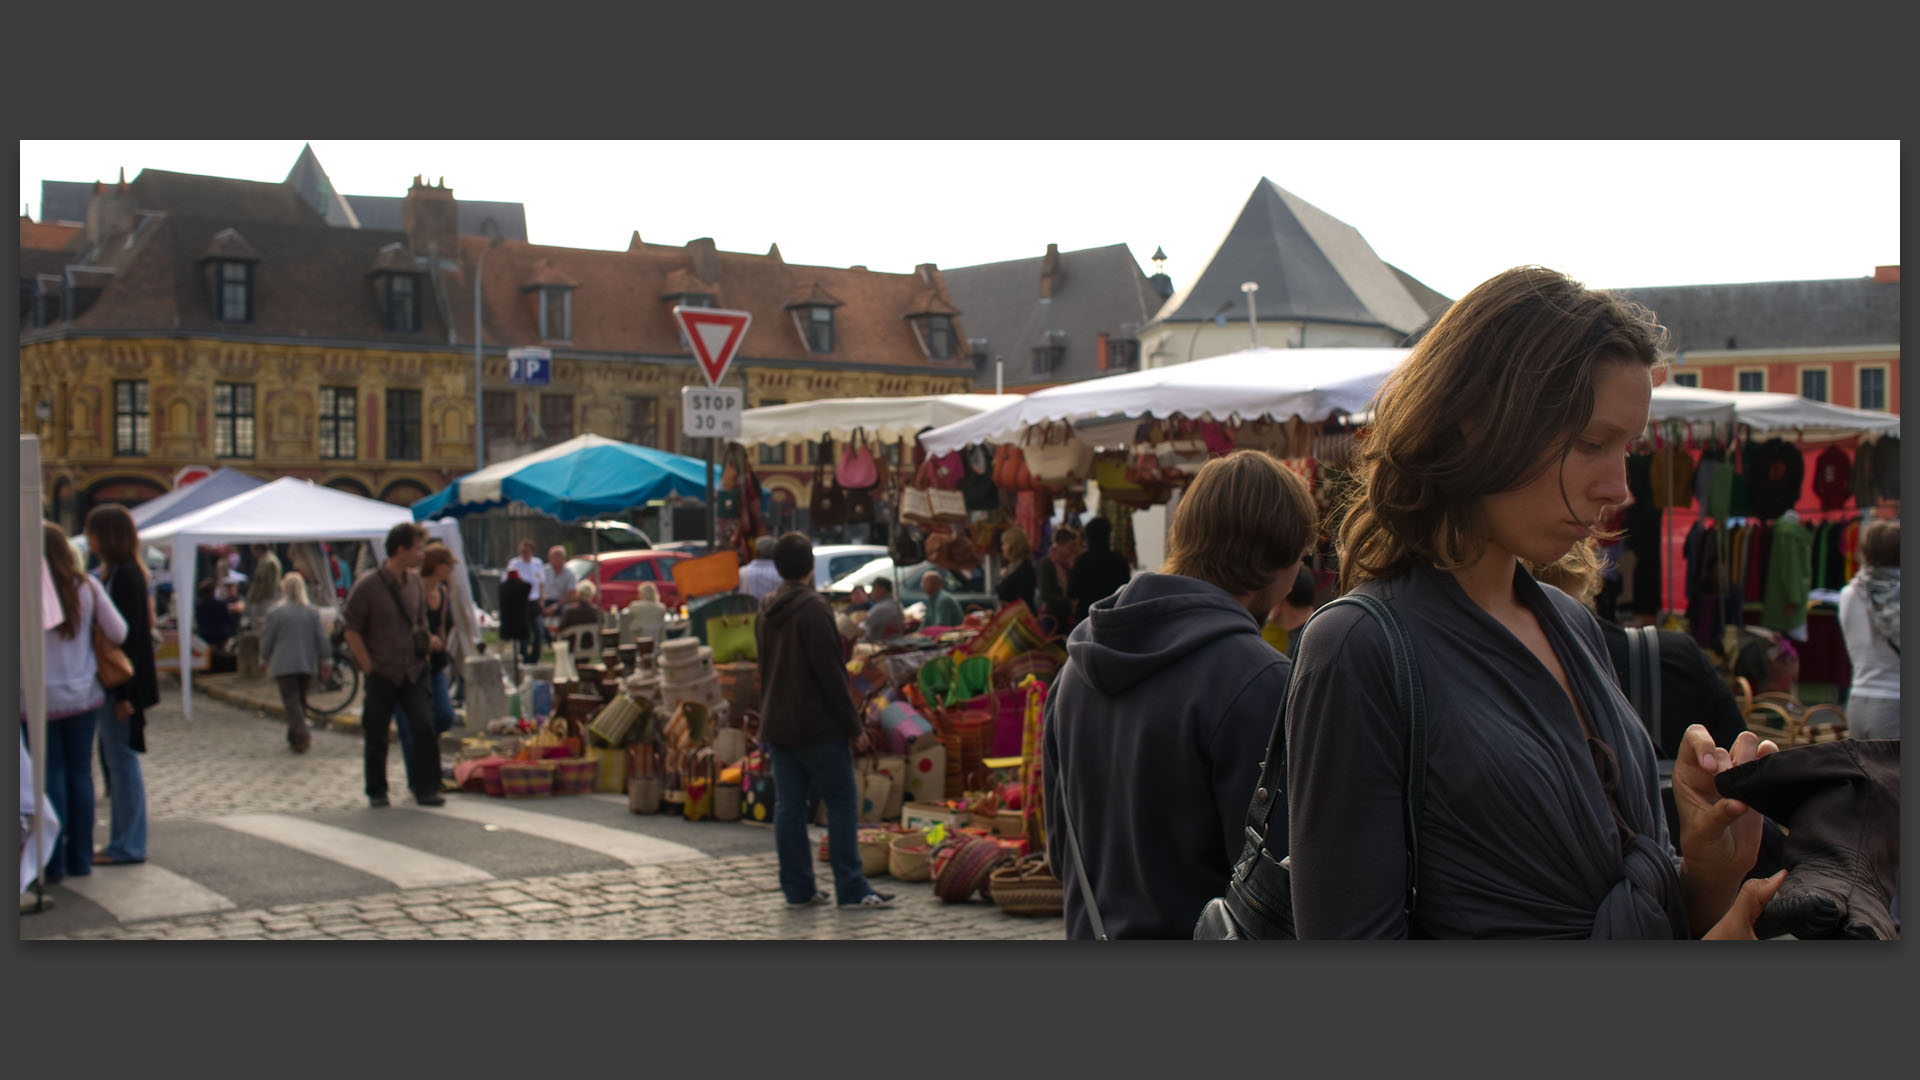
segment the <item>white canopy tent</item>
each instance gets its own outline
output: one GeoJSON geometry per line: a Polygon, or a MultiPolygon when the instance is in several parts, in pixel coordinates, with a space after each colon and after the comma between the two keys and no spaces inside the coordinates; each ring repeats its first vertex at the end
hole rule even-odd
{"type": "Polygon", "coordinates": [[[863,429],[871,440],[887,442],[911,438],[923,428],[942,426],[998,409],[1017,399],[1015,395],[973,394],[953,394],[912,397],[862,397],[829,399],[765,406],[743,411],[740,435],[730,441],[745,445],[815,441],[827,436],[842,442],[851,437],[854,429],[863,429]]]}
{"type": "Polygon", "coordinates": [[[1660,386],[1653,390],[1650,420],[1657,422],[1676,421],[1694,423],[1739,424],[1749,427],[1757,434],[1785,434],[1790,432],[1809,440],[1845,438],[1856,434],[1899,435],[1901,419],[1897,414],[1835,405],[1792,394],[1755,391],[1729,391],[1679,386],[1660,386]]]}
{"type": "MultiPolygon", "coordinates": [[[[173,543],[172,570],[183,652],[191,630],[195,581],[194,549],[198,546],[309,541],[368,541],[383,553],[384,538],[395,524],[414,521],[411,508],[359,496],[287,476],[154,528],[142,540],[173,543]]],[[[478,634],[472,619],[473,603],[465,572],[453,574],[456,649],[463,644],[469,651],[478,634]]],[[[421,523],[431,537],[444,541],[464,568],[464,551],[457,524],[447,518],[421,523]]],[[[183,711],[191,719],[191,663],[181,665],[183,711]]]]}
{"type": "MultiPolygon", "coordinates": [[[[976,443],[1016,438],[1032,425],[1048,421],[1183,416],[1221,421],[1301,418],[1312,422],[1364,409],[1388,375],[1411,351],[1403,348],[1257,348],[1193,362],[1138,371],[1049,388],[1015,399],[996,410],[940,427],[920,438],[928,453],[947,453],[976,443]]],[[[1113,436],[1082,431],[1083,438],[1104,446],[1113,436]]]]}

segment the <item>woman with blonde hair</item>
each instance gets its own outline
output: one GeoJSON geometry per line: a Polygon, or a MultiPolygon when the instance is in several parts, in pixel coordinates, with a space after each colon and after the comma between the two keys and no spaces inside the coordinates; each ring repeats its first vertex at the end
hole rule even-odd
{"type": "Polygon", "coordinates": [[[107,639],[117,645],[125,642],[129,628],[102,585],[81,569],[67,534],[53,522],[42,522],[43,557],[57,597],[63,621],[45,632],[46,724],[46,793],[60,821],[60,830],[51,860],[44,869],[44,881],[54,884],[67,876],[89,876],[94,865],[92,841],[95,825],[95,798],[92,769],[92,751],[97,727],[114,721],[108,693],[100,682],[93,640],[96,623],[107,639]]]}
{"type": "Polygon", "coordinates": [[[311,745],[311,732],[307,716],[306,695],[311,682],[330,667],[331,649],[317,609],[310,605],[305,580],[298,571],[284,573],[279,582],[281,602],[269,612],[260,640],[261,653],[281,692],[286,723],[286,739],[294,753],[305,753],[311,745]]]}
{"type": "Polygon", "coordinates": [[[1037,581],[1035,568],[1033,564],[1031,542],[1024,531],[1017,526],[1006,529],[1001,535],[1001,555],[1007,567],[996,591],[1000,603],[1009,604],[1017,600],[1024,602],[1031,610],[1035,604],[1037,581]]]}
{"type": "Polygon", "coordinates": [[[622,639],[624,643],[632,643],[643,637],[652,640],[657,650],[664,637],[664,626],[668,611],[660,601],[657,587],[651,582],[642,582],[637,591],[637,599],[628,605],[622,614],[622,639]]]}
{"type": "Polygon", "coordinates": [[[1677,856],[1661,806],[1654,748],[1617,684],[1595,617],[1562,590],[1537,583],[1527,568],[1565,562],[1581,577],[1598,570],[1588,544],[1610,512],[1628,502],[1626,446],[1646,428],[1662,332],[1647,310],[1538,266],[1499,273],[1450,306],[1381,389],[1357,455],[1358,494],[1338,530],[1342,588],[1382,600],[1405,626],[1426,707],[1424,747],[1412,746],[1383,626],[1365,611],[1337,604],[1306,627],[1285,710],[1292,912],[1298,937],[1746,938],[1781,877],[1741,884],[1759,852],[1762,815],[1717,793],[1715,774],[1773,751],[1748,732],[1723,749],[1700,723],[1686,728],[1672,777],[1680,827],[1677,856]],[[1422,762],[1423,796],[1411,800],[1409,762],[1422,762]]]}

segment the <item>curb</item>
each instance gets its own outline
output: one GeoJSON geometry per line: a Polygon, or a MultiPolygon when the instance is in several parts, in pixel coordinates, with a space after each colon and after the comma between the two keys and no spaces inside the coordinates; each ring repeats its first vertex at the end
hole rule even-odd
{"type": "MultiPolygon", "coordinates": [[[[278,719],[284,719],[285,709],[277,697],[272,700],[251,696],[218,684],[210,685],[196,681],[195,692],[238,707],[260,711],[278,719]]],[[[334,730],[358,734],[361,724],[360,713],[344,711],[329,717],[310,717],[310,723],[318,731],[334,730]]],[[[460,739],[467,734],[463,721],[456,722],[456,730],[441,734],[442,752],[456,751],[461,747],[460,739]]]]}

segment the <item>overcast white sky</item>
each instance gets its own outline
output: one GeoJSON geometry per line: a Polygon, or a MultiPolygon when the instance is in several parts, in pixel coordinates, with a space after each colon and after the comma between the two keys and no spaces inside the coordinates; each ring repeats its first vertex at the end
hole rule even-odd
{"type": "MultiPolygon", "coordinates": [[[[1382,258],[1453,298],[1496,272],[1521,263],[1545,263],[1599,288],[1857,277],[1899,260],[1899,142],[456,142],[314,141],[313,148],[338,190],[355,195],[403,195],[415,174],[444,179],[458,198],[522,202],[533,243],[622,251],[636,228],[645,240],[675,245],[709,235],[723,251],[763,252],[777,241],[787,262],[905,272],[922,261],[952,267],[1040,255],[1050,241],[1067,250],[1126,242],[1146,273],[1158,245],[1177,289],[1199,272],[1263,176],[1358,229],[1382,258]]],[[[19,202],[38,220],[41,180],[109,180],[147,168],[283,181],[304,143],[287,140],[238,142],[22,141],[19,202]]]]}

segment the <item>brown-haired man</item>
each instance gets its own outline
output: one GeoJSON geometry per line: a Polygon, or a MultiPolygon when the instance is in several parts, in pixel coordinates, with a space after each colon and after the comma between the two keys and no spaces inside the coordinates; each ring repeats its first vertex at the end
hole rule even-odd
{"type": "Polygon", "coordinates": [[[365,747],[365,790],[372,807],[388,806],[386,772],[388,732],[398,704],[415,746],[426,749],[408,761],[408,783],[419,806],[441,806],[439,762],[428,679],[428,658],[439,642],[427,632],[424,593],[420,578],[412,572],[424,559],[425,528],[413,522],[402,522],[389,531],[385,541],[386,561],[355,583],[344,607],[345,637],[355,662],[366,675],[361,728],[365,747]]]}

